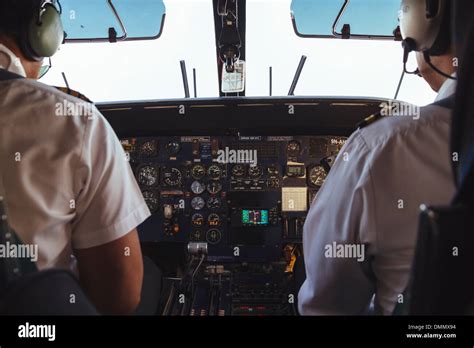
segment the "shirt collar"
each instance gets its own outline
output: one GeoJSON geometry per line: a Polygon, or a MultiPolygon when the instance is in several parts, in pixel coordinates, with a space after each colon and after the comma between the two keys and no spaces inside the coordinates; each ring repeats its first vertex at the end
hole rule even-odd
{"type": "MultiPolygon", "coordinates": [[[[443,84],[440,89],[438,93],[437,97],[435,101],[439,101],[447,98],[454,94],[455,94],[456,91],[457,81],[452,79],[447,79],[443,84]]],[[[456,77],[456,73],[453,74],[452,77],[456,77]]]]}
{"type": "Polygon", "coordinates": [[[26,73],[20,59],[15,55],[12,51],[2,44],[0,44],[0,68],[7,70],[12,73],[14,73],[23,77],[26,77],[26,73]]]}

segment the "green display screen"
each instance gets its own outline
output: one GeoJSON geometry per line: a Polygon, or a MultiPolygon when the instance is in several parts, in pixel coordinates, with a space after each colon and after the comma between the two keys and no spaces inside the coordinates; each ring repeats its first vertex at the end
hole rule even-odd
{"type": "Polygon", "coordinates": [[[255,226],[264,225],[268,225],[268,210],[253,210],[243,209],[242,212],[242,224],[245,225],[255,226]]]}

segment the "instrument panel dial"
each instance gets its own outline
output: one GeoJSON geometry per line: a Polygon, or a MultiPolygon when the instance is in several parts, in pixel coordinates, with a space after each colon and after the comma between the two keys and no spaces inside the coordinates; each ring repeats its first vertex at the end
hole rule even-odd
{"type": "Polygon", "coordinates": [[[236,178],[241,178],[245,176],[246,170],[245,166],[241,164],[236,164],[232,169],[232,176],[236,178]]]}
{"type": "Polygon", "coordinates": [[[222,184],[219,182],[212,182],[207,185],[207,189],[209,193],[214,195],[218,193],[222,190],[222,184]]]}
{"type": "Polygon", "coordinates": [[[290,141],[287,146],[287,150],[288,156],[292,157],[296,157],[301,153],[301,149],[302,149],[301,145],[298,141],[294,140],[292,141],[290,141]]]}
{"type": "Polygon", "coordinates": [[[193,213],[192,220],[191,219],[193,226],[198,227],[200,227],[204,225],[204,217],[203,215],[199,213],[195,213],[194,215],[193,213]]]}
{"type": "Polygon", "coordinates": [[[220,198],[216,197],[210,197],[208,201],[207,202],[207,207],[212,210],[216,210],[220,208],[222,206],[222,202],[220,198]]]}
{"type": "Polygon", "coordinates": [[[181,148],[181,147],[180,143],[172,141],[165,145],[165,148],[167,152],[170,156],[175,156],[180,152],[181,148]]]}
{"type": "Polygon", "coordinates": [[[180,170],[177,168],[173,167],[171,168],[167,168],[165,169],[163,174],[164,182],[167,186],[173,187],[177,187],[181,185],[182,181],[182,174],[180,170]]]}
{"type": "Polygon", "coordinates": [[[321,187],[324,183],[326,179],[327,175],[326,171],[323,166],[319,165],[310,168],[309,171],[308,175],[309,185],[313,187],[321,187]]]}
{"type": "Polygon", "coordinates": [[[208,225],[212,227],[216,227],[220,225],[220,217],[219,215],[215,213],[211,213],[208,217],[208,225]]]}
{"type": "Polygon", "coordinates": [[[222,176],[222,170],[219,166],[214,164],[209,167],[207,173],[210,179],[215,180],[219,180],[222,176]]]}
{"type": "Polygon", "coordinates": [[[202,197],[198,196],[196,197],[194,197],[191,201],[191,207],[195,210],[201,210],[205,207],[206,203],[202,197]]]}
{"type": "Polygon", "coordinates": [[[142,193],[145,201],[151,213],[155,213],[158,210],[159,206],[159,198],[157,194],[152,191],[143,191],[142,193]]]}
{"type": "Polygon", "coordinates": [[[191,185],[191,190],[194,194],[198,195],[203,193],[205,191],[206,187],[204,184],[199,181],[194,181],[191,185]]]}
{"type": "Polygon", "coordinates": [[[210,229],[207,233],[206,235],[206,239],[208,243],[213,244],[218,244],[220,241],[222,237],[220,230],[216,229],[210,229]]]}
{"type": "Polygon", "coordinates": [[[254,166],[249,166],[249,168],[248,173],[251,178],[256,179],[262,176],[263,172],[262,168],[260,166],[256,165],[254,166]]]}
{"type": "Polygon", "coordinates": [[[206,174],[206,170],[204,166],[200,164],[198,164],[194,166],[193,167],[191,170],[191,175],[194,179],[198,180],[204,178],[204,177],[206,174]]]}
{"type": "Polygon", "coordinates": [[[201,230],[195,230],[190,233],[190,240],[193,241],[201,241],[203,237],[203,234],[201,230]]]}
{"type": "Polygon", "coordinates": [[[158,181],[159,174],[158,171],[157,167],[156,167],[152,165],[146,165],[144,166],[143,166],[138,170],[137,179],[140,184],[146,186],[154,186],[158,181]]]}
{"type": "Polygon", "coordinates": [[[149,157],[156,156],[158,151],[158,145],[156,140],[150,140],[142,143],[140,147],[140,155],[144,157],[149,157]]]}

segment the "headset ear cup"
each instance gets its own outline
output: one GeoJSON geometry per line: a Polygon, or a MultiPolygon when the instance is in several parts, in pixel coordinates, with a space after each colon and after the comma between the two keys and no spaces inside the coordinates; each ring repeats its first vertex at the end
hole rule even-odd
{"type": "Polygon", "coordinates": [[[43,58],[37,56],[31,49],[30,42],[29,34],[29,30],[23,29],[19,34],[19,41],[21,50],[27,59],[33,61],[39,61],[43,58]]]}
{"type": "Polygon", "coordinates": [[[32,18],[27,29],[28,40],[26,40],[28,43],[27,53],[35,60],[40,60],[44,58],[53,56],[57,51],[64,40],[64,31],[60,15],[57,9],[51,5],[46,5],[43,12],[39,24],[37,17],[32,18]]]}
{"type": "Polygon", "coordinates": [[[438,30],[438,34],[436,39],[429,51],[430,56],[439,56],[447,53],[448,52],[452,42],[451,13],[452,15],[451,7],[449,3],[444,3],[444,8],[442,9],[443,13],[443,17],[438,30]]]}
{"type": "Polygon", "coordinates": [[[401,8],[399,17],[400,21],[400,28],[403,39],[411,38],[416,44],[415,51],[423,51],[431,48],[435,42],[439,33],[442,20],[444,16],[444,11],[446,4],[446,0],[437,0],[430,5],[426,5],[433,0],[402,0],[401,8]],[[427,13],[427,8],[431,8],[431,12],[427,13]],[[435,14],[434,7],[438,8],[435,14]],[[437,7],[433,5],[437,3],[437,7]]]}

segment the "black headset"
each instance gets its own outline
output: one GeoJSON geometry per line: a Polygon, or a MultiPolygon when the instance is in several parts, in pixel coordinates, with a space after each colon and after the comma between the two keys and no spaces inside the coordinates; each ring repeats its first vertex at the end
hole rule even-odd
{"type": "Polygon", "coordinates": [[[29,60],[36,61],[40,61],[45,58],[53,56],[58,50],[60,46],[65,40],[65,34],[61,18],[61,14],[62,10],[59,1],[55,0],[41,0],[33,8],[33,13],[27,15],[20,31],[20,44],[22,51],[29,60]]]}
{"type": "Polygon", "coordinates": [[[435,67],[431,62],[430,57],[442,55],[446,53],[451,45],[450,14],[451,13],[449,4],[447,0],[402,0],[399,13],[400,31],[403,39],[402,44],[404,51],[404,65],[406,66],[409,53],[413,51],[420,51],[424,53],[424,57],[426,61],[436,72],[448,78],[454,79],[454,78],[435,67]]]}

